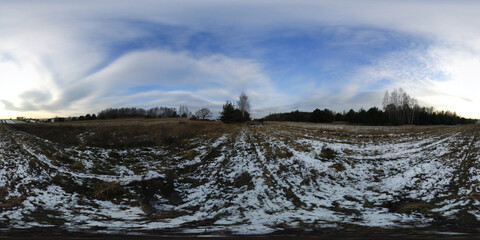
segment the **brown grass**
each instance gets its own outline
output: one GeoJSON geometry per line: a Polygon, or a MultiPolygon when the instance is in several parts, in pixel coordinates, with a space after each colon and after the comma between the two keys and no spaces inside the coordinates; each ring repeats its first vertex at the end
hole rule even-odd
{"type": "Polygon", "coordinates": [[[77,145],[80,143],[79,140],[78,135],[82,133],[86,132],[86,128],[82,127],[76,127],[65,125],[38,124],[14,124],[10,126],[16,129],[36,136],[45,139],[62,144],[69,145],[77,145]]]}
{"type": "Polygon", "coordinates": [[[335,158],[336,156],[336,152],[332,149],[327,147],[323,147],[319,156],[322,158],[331,160],[335,158]]]}
{"type": "Polygon", "coordinates": [[[425,202],[419,201],[421,202],[407,203],[399,208],[397,212],[406,213],[418,212],[424,214],[428,214],[433,207],[432,205],[426,202],[425,202]]]}
{"type": "Polygon", "coordinates": [[[247,186],[249,190],[254,188],[253,187],[252,177],[248,172],[244,172],[236,178],[234,184],[235,187],[239,188],[243,186],[247,186]]]}
{"type": "Polygon", "coordinates": [[[194,158],[199,155],[200,155],[200,152],[197,151],[193,149],[191,150],[190,150],[183,155],[183,159],[190,160],[196,159],[194,158]]]}
{"type": "Polygon", "coordinates": [[[329,168],[333,168],[334,169],[338,172],[341,172],[346,170],[345,166],[341,163],[337,163],[330,165],[329,168]]]}
{"type": "Polygon", "coordinates": [[[23,206],[23,201],[27,198],[23,196],[20,197],[18,196],[15,196],[0,202],[0,210],[6,210],[14,208],[23,206]]]}
{"type": "Polygon", "coordinates": [[[289,150],[286,148],[277,148],[276,151],[276,156],[282,159],[284,158],[288,158],[293,157],[293,153],[289,150]]]}
{"type": "Polygon", "coordinates": [[[344,154],[348,155],[349,156],[354,154],[354,151],[350,149],[346,148],[344,149],[343,150],[344,154]]]}
{"type": "Polygon", "coordinates": [[[72,163],[70,166],[71,169],[78,170],[83,170],[85,167],[82,161],[79,161],[72,163]]]}
{"type": "Polygon", "coordinates": [[[22,124],[12,125],[13,128],[63,145],[74,146],[84,144],[88,146],[111,148],[140,147],[147,147],[161,145],[181,144],[183,140],[201,136],[206,134],[222,132],[227,127],[223,124],[218,122],[202,121],[192,121],[184,120],[178,121],[150,122],[148,125],[141,122],[132,123],[128,122],[115,122],[118,124],[92,124],[88,125],[62,124],[22,124]],[[83,134],[83,140],[80,138],[83,134]]]}
{"type": "Polygon", "coordinates": [[[104,200],[110,200],[113,198],[117,198],[122,196],[124,192],[123,188],[117,183],[111,182],[104,182],[97,184],[94,188],[93,197],[97,199],[104,200]]]}
{"type": "Polygon", "coordinates": [[[298,144],[294,145],[294,149],[299,152],[310,152],[314,149],[308,144],[304,143],[302,144],[298,144]]]}

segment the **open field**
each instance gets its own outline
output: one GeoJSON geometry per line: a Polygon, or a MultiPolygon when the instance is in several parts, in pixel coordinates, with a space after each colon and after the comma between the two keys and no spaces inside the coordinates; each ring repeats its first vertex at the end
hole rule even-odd
{"type": "Polygon", "coordinates": [[[226,125],[215,122],[175,121],[167,122],[139,123],[135,122],[108,124],[101,123],[0,125],[0,228],[6,233],[31,229],[55,229],[62,232],[129,234],[205,234],[228,235],[232,234],[311,233],[405,234],[462,233],[476,234],[480,232],[480,129],[478,125],[453,126],[397,127],[374,127],[296,123],[271,123],[255,126],[226,125]]]}

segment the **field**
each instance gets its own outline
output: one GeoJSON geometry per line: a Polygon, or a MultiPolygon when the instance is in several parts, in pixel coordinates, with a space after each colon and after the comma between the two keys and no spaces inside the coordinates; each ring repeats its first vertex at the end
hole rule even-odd
{"type": "Polygon", "coordinates": [[[228,125],[212,122],[170,120],[163,122],[132,121],[111,123],[39,124],[0,124],[0,228],[5,233],[51,229],[64,233],[159,234],[217,235],[291,233],[299,234],[350,233],[377,234],[449,234],[453,233],[476,234],[480,232],[480,130],[479,125],[419,127],[376,127],[318,124],[284,123],[269,123],[265,125],[228,125]]]}

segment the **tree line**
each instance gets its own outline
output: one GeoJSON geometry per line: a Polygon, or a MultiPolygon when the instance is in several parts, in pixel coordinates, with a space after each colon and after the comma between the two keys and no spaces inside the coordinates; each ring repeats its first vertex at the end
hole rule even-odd
{"type": "MultiPolygon", "coordinates": [[[[212,111],[207,108],[202,108],[193,113],[192,113],[187,106],[180,106],[178,109],[169,107],[157,107],[146,109],[134,107],[126,108],[108,108],[99,112],[98,114],[88,114],[76,117],[60,118],[58,117],[54,119],[55,122],[72,121],[95,120],[130,118],[187,118],[193,120],[206,120],[213,117],[212,111]]],[[[245,93],[241,93],[238,100],[235,104],[229,101],[228,101],[223,105],[223,109],[220,114],[219,120],[225,123],[240,123],[252,120],[251,119],[250,114],[250,103],[248,97],[245,93]]]]}
{"type": "MultiPolygon", "coordinates": [[[[328,123],[336,121],[345,122],[354,124],[373,125],[445,125],[466,124],[475,123],[474,119],[468,119],[458,116],[455,112],[445,111],[437,111],[430,107],[420,107],[416,99],[410,96],[400,88],[394,90],[390,93],[386,90],[383,100],[383,110],[373,106],[367,110],[362,108],[357,111],[351,109],[347,112],[338,113],[328,109],[316,109],[312,112],[302,111],[294,111],[286,113],[273,113],[268,115],[261,119],[267,121],[284,121],[301,122],[328,123]]],[[[123,118],[183,118],[205,120],[213,116],[211,110],[207,108],[202,108],[193,113],[189,110],[187,106],[180,106],[179,109],[166,107],[156,107],[148,109],[138,108],[134,107],[130,108],[109,108],[101,111],[97,114],[88,114],[83,116],[66,118],[73,121],[80,120],[110,119],[123,118]]],[[[241,123],[251,120],[250,111],[250,103],[248,97],[245,93],[241,93],[236,103],[228,101],[223,105],[219,120],[225,123],[241,123]]]]}
{"type": "Polygon", "coordinates": [[[186,118],[194,120],[206,120],[212,117],[212,113],[210,109],[206,108],[202,108],[193,113],[189,110],[187,106],[179,106],[178,112],[176,108],[164,107],[155,107],[148,109],[139,108],[135,107],[127,108],[109,108],[101,111],[97,114],[88,114],[76,117],[70,117],[66,120],[76,121],[87,120],[106,119],[129,118],[186,118]]]}
{"type": "Polygon", "coordinates": [[[347,112],[340,113],[336,113],[328,109],[321,110],[316,109],[312,112],[298,111],[298,110],[287,113],[275,113],[267,115],[264,119],[266,121],[282,121],[303,122],[326,123],[330,123],[335,121],[348,122],[346,123],[369,125],[402,125],[406,124],[415,125],[445,125],[468,124],[475,123],[476,121],[472,119],[467,119],[456,115],[456,114],[449,111],[435,111],[430,108],[423,107],[415,110],[413,120],[407,123],[391,116],[392,112],[382,110],[375,107],[373,107],[367,110],[362,109],[355,111],[352,109],[347,112]]]}
{"type": "Polygon", "coordinates": [[[304,122],[327,123],[335,121],[341,121],[354,124],[374,125],[450,125],[475,123],[474,119],[468,119],[458,116],[455,112],[445,111],[436,111],[431,107],[420,107],[417,100],[413,98],[400,88],[395,90],[390,93],[386,91],[383,101],[383,110],[376,107],[373,107],[367,110],[362,109],[355,111],[352,109],[347,112],[340,113],[336,113],[328,109],[321,110],[317,108],[312,112],[293,111],[288,113],[275,113],[267,115],[263,120],[270,121],[283,121],[304,122]]]}

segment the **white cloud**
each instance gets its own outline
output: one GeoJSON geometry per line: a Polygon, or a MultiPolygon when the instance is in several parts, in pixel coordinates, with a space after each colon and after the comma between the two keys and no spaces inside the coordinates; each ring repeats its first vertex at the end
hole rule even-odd
{"type": "MultiPolygon", "coordinates": [[[[75,113],[82,109],[89,109],[89,111],[98,111],[108,107],[135,106],[151,107],[156,105],[169,106],[187,105],[196,108],[203,106],[212,107],[218,110],[226,100],[234,101],[242,91],[246,90],[254,106],[262,107],[284,98],[278,94],[269,77],[262,73],[262,67],[257,63],[243,59],[235,59],[220,55],[197,58],[186,52],[173,52],[159,49],[131,52],[119,58],[100,71],[68,86],[59,91],[60,98],[55,101],[39,104],[38,108],[50,108],[54,110],[62,109],[67,113],[75,113]],[[168,91],[159,89],[173,89],[168,91]]],[[[27,98],[21,98],[18,105],[6,107],[20,110],[28,104],[27,98]]],[[[24,96],[33,92],[23,92],[24,96]]]]}
{"type": "Polygon", "coordinates": [[[423,106],[432,106],[439,110],[448,110],[455,111],[462,116],[476,118],[480,117],[480,96],[478,92],[480,85],[478,78],[480,74],[480,57],[470,51],[439,46],[433,46],[423,51],[395,52],[380,59],[375,63],[360,69],[339,95],[343,97],[345,101],[352,103],[362,89],[370,89],[373,97],[362,102],[366,106],[380,106],[384,91],[402,87],[408,93],[418,99],[423,106]]]}

